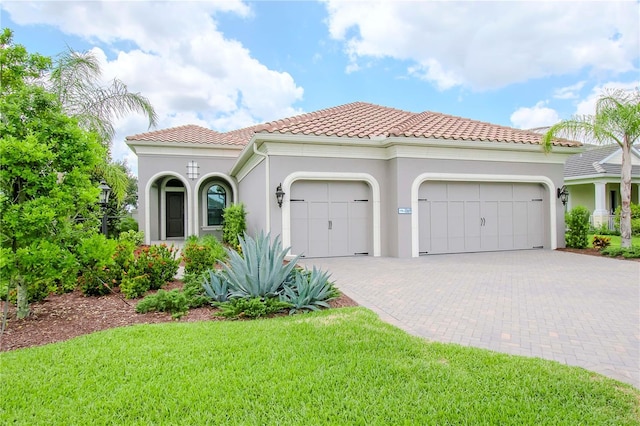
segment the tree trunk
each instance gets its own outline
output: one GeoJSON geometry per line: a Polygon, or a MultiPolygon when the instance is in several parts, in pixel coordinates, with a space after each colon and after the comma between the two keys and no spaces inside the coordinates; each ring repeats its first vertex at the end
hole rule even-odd
{"type": "Polygon", "coordinates": [[[631,149],[631,144],[628,135],[625,134],[622,147],[621,182],[620,188],[621,196],[621,210],[620,221],[621,247],[626,248],[631,247],[631,211],[630,207],[631,193],[631,172],[632,168],[631,149]]]}
{"type": "Polygon", "coordinates": [[[30,309],[28,301],[28,290],[23,276],[19,276],[13,281],[16,285],[17,289],[17,318],[20,319],[26,318],[30,314],[30,309]]]}

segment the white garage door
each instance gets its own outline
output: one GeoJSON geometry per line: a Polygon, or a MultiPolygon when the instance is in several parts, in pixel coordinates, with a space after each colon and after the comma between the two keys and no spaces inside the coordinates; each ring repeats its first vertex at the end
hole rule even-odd
{"type": "Polygon", "coordinates": [[[306,257],[323,257],[365,255],[369,254],[371,243],[371,207],[369,186],[365,182],[339,181],[299,181],[292,184],[290,197],[291,207],[291,252],[306,257]]]}
{"type": "Polygon", "coordinates": [[[419,193],[419,228],[420,254],[431,254],[544,248],[545,220],[543,204],[544,190],[540,184],[516,183],[425,182],[421,185],[419,193]]]}

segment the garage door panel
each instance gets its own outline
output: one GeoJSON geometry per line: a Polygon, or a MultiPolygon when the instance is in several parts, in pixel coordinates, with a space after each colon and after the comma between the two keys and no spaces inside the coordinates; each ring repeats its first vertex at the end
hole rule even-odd
{"type": "Polygon", "coordinates": [[[429,183],[421,186],[419,190],[419,198],[422,199],[432,201],[447,201],[447,186],[445,183],[433,182],[429,183]]]}
{"type": "Polygon", "coordinates": [[[369,252],[372,221],[371,203],[369,201],[370,188],[365,182],[357,181],[300,181],[294,183],[291,188],[291,209],[292,247],[306,249],[305,254],[309,257],[343,256],[369,252]],[[306,210],[301,207],[293,207],[297,204],[308,206],[306,210]]]}
{"type": "Polygon", "coordinates": [[[543,246],[545,238],[544,233],[545,219],[543,203],[544,190],[540,184],[491,182],[425,182],[419,189],[420,198],[419,211],[419,242],[420,253],[442,253],[524,249],[543,246]]]}

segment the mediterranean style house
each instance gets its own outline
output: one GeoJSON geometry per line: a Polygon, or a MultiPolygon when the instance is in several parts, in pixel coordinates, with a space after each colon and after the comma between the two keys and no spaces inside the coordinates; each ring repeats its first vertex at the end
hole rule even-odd
{"type": "MultiPolygon", "coordinates": [[[[581,205],[592,211],[592,224],[597,227],[604,225],[613,230],[613,213],[621,202],[620,188],[622,151],[619,145],[613,144],[604,146],[592,146],[580,154],[576,154],[568,158],[565,166],[564,181],[569,194],[567,208],[569,209],[581,205]]],[[[631,203],[639,204],[640,168],[640,153],[636,147],[632,147],[631,152],[632,168],[631,203]]]]}
{"type": "Polygon", "coordinates": [[[128,136],[125,141],[138,157],[139,201],[139,223],[147,241],[182,239],[189,235],[220,234],[223,208],[233,203],[245,204],[249,234],[263,231],[280,236],[292,254],[314,257],[369,255],[373,256],[414,257],[431,254],[543,248],[553,249],[564,246],[564,209],[558,198],[566,158],[582,150],[580,142],[556,139],[552,152],[545,155],[540,144],[540,134],[428,111],[416,113],[360,102],[356,102],[223,133],[193,125],[189,125],[128,136]]]}

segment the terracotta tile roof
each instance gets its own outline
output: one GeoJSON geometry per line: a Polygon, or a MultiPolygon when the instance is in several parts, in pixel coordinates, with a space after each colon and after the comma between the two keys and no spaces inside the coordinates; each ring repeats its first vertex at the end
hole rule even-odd
{"type": "Polygon", "coordinates": [[[126,137],[127,142],[128,141],[170,142],[194,143],[209,144],[218,144],[221,133],[196,125],[183,125],[166,129],[138,134],[126,137]]]}
{"type": "MultiPolygon", "coordinates": [[[[356,102],[339,106],[299,115],[224,133],[220,133],[195,126],[185,126],[127,137],[126,140],[143,140],[206,143],[236,145],[246,145],[256,133],[270,133],[360,138],[395,137],[428,138],[467,141],[483,141],[540,144],[541,134],[526,130],[521,130],[454,116],[427,111],[416,113],[360,102],[356,102]]],[[[580,146],[579,142],[558,139],[553,143],[557,146],[580,146]]]]}

